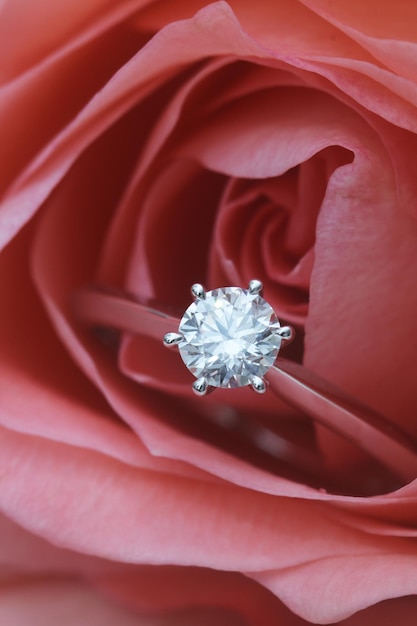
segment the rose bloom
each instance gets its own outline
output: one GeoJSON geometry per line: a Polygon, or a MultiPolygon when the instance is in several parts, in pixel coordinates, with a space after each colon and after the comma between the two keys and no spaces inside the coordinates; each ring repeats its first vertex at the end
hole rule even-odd
{"type": "Polygon", "coordinates": [[[296,339],[286,354],[403,428],[411,442],[417,435],[416,359],[417,355],[417,5],[411,1],[233,0],[208,3],[203,0],[66,0],[5,0],[0,19],[1,72],[0,269],[1,292],[0,621],[6,624],[197,624],[274,626],[341,622],[349,626],[414,623],[417,607],[416,483],[394,475],[351,443],[286,405],[271,391],[260,397],[249,389],[219,390],[203,400],[192,395],[192,377],[177,354],[152,337],[86,325],[72,305],[77,291],[91,287],[159,302],[183,311],[191,301],[190,284],[201,281],[208,289],[262,279],[265,296],[283,322],[296,327],[296,339]]]}

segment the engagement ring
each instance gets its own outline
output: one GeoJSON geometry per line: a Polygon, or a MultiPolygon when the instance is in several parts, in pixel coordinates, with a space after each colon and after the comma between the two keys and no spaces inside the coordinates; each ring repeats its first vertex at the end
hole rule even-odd
{"type": "Polygon", "coordinates": [[[200,396],[215,388],[232,388],[250,385],[257,393],[264,393],[267,384],[280,399],[342,437],[359,447],[405,482],[415,479],[417,472],[417,443],[398,426],[297,362],[278,357],[279,350],[294,337],[290,326],[281,326],[272,308],[260,295],[262,284],[254,279],[247,290],[237,287],[225,287],[206,292],[199,283],[191,287],[195,300],[186,310],[182,317],[163,304],[146,302],[103,288],[89,287],[74,293],[71,305],[77,319],[106,334],[114,330],[164,342],[166,346],[178,346],[183,362],[196,378],[192,389],[200,396]]]}

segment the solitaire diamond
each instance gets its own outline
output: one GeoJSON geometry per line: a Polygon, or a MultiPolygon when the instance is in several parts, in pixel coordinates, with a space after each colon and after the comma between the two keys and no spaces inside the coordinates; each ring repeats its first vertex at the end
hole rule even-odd
{"type": "MultiPolygon", "coordinates": [[[[253,280],[253,288],[247,290],[236,287],[219,288],[211,291],[198,293],[199,284],[195,286],[198,297],[188,308],[181,320],[178,334],[171,333],[187,368],[201,381],[202,389],[194,388],[197,393],[205,393],[207,386],[227,388],[239,387],[251,384],[261,386],[257,390],[262,393],[265,389],[261,378],[275,362],[283,337],[279,322],[272,308],[259,294],[261,283],[253,280]]],[[[168,337],[166,344],[172,343],[168,337]]]]}

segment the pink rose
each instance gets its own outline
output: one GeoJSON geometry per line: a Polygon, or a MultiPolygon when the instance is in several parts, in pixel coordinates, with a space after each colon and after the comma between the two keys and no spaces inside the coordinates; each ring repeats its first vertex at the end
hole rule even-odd
{"type": "Polygon", "coordinates": [[[87,285],[128,292],[184,309],[190,301],[189,286],[198,280],[210,287],[244,284],[259,277],[279,317],[297,328],[297,340],[287,353],[399,425],[411,439],[416,436],[417,224],[416,220],[417,86],[415,63],[417,8],[390,3],[313,1],[147,2],[9,2],[3,8],[0,32],[3,64],[1,106],[2,149],[0,224],[1,337],[0,388],[1,443],[0,476],[2,594],[0,615],[9,625],[29,620],[28,607],[37,606],[44,624],[56,623],[56,610],[73,600],[79,606],[71,623],[138,623],[149,624],[153,614],[165,612],[166,623],[278,624],[332,623],[343,619],[347,625],[408,623],[415,612],[417,591],[416,496],[414,483],[400,483],[356,448],[287,406],[270,392],[260,398],[248,390],[220,391],[203,400],[192,396],[189,377],[178,357],[150,338],[124,333],[120,345],[111,345],[112,333],[99,337],[82,323],[73,308],[74,294],[87,285]],[[238,429],[225,432],[212,418],[244,420],[258,435],[272,430],[303,451],[302,460],[320,460],[327,472],[316,479],[305,466],[290,474],[282,461],[254,446],[238,429]]]}

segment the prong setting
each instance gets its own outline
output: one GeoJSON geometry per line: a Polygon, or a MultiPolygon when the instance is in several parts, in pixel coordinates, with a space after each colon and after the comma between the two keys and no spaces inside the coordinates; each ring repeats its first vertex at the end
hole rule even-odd
{"type": "Polygon", "coordinates": [[[288,342],[292,341],[295,335],[294,330],[291,326],[283,326],[279,328],[277,332],[282,339],[286,342],[288,342]]]}
{"type": "Polygon", "coordinates": [[[256,393],[260,394],[264,394],[266,391],[267,387],[266,383],[264,379],[258,376],[252,376],[251,380],[251,384],[252,388],[256,393]]]}
{"type": "Polygon", "coordinates": [[[166,333],[163,339],[163,342],[166,347],[172,347],[176,346],[182,341],[183,337],[183,335],[175,332],[168,332],[170,333],[166,333]]]}
{"type": "Polygon", "coordinates": [[[204,377],[200,377],[193,383],[192,388],[195,394],[199,396],[203,396],[207,394],[209,386],[207,381],[204,377]]]}
{"type": "Polygon", "coordinates": [[[237,287],[222,287],[206,292],[202,284],[196,283],[190,288],[194,299],[181,318],[177,332],[168,332],[163,339],[166,347],[178,346],[179,353],[185,365],[196,378],[191,388],[197,396],[203,396],[218,388],[232,388],[250,386],[257,394],[265,394],[268,384],[265,375],[275,362],[282,344],[286,344],[294,338],[294,330],[289,326],[280,326],[280,322],[271,306],[261,295],[263,285],[261,281],[254,279],[250,281],[248,289],[237,287]]]}
{"type": "Polygon", "coordinates": [[[253,295],[260,295],[262,291],[263,287],[263,285],[261,281],[256,279],[254,279],[249,282],[249,292],[253,295]]]}
{"type": "Polygon", "coordinates": [[[199,284],[200,283],[196,283],[192,285],[191,292],[193,296],[197,299],[204,300],[206,297],[206,293],[204,288],[203,285],[199,284]]]}

